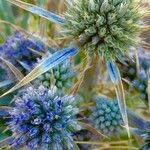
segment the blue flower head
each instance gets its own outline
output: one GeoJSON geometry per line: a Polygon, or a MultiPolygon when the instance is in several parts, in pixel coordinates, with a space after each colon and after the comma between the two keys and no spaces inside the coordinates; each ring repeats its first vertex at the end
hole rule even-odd
{"type": "Polygon", "coordinates": [[[75,72],[73,68],[73,62],[72,64],[71,60],[67,60],[62,63],[58,65],[52,69],[43,74],[35,80],[35,83],[38,85],[42,84],[43,85],[47,87],[51,87],[49,86],[54,82],[56,87],[59,89],[66,89],[71,88],[73,84],[73,80],[75,76],[75,72]]]}
{"type": "Polygon", "coordinates": [[[14,65],[19,69],[22,71],[22,70],[27,69],[27,70],[32,69],[34,65],[37,61],[37,58],[40,57],[42,57],[36,52],[44,52],[46,48],[44,43],[39,40],[35,38],[31,38],[26,36],[22,33],[18,31],[16,31],[12,36],[8,37],[6,41],[0,46],[0,50],[3,57],[14,65]]]}
{"type": "Polygon", "coordinates": [[[56,150],[69,149],[74,149],[74,144],[72,136],[71,137],[72,133],[80,129],[80,127],[77,122],[75,115],[79,112],[75,105],[74,97],[70,95],[64,95],[59,93],[55,87],[48,89],[41,86],[37,89],[33,87],[29,87],[26,89],[21,91],[14,99],[15,105],[10,112],[10,117],[9,126],[13,133],[13,139],[9,146],[14,147],[20,147],[24,146],[28,149],[40,149],[47,150],[52,149],[50,150],[58,149],[56,150]]]}
{"type": "Polygon", "coordinates": [[[104,97],[97,97],[95,98],[96,102],[96,106],[92,109],[92,118],[94,125],[96,129],[100,130],[101,133],[105,135],[111,135],[119,133],[120,129],[121,129],[121,125],[123,125],[123,122],[119,107],[117,101],[109,100],[108,98],[104,97]]]}

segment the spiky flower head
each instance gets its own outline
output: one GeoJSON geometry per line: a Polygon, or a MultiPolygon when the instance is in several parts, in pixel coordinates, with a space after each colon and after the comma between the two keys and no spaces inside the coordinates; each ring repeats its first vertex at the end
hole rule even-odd
{"type": "Polygon", "coordinates": [[[101,56],[107,59],[111,58],[115,58],[122,54],[126,53],[129,47],[133,45],[137,42],[139,31],[139,23],[140,15],[138,11],[138,5],[136,1],[134,0],[77,0],[73,2],[73,3],[68,9],[66,15],[65,13],[66,20],[66,24],[69,34],[73,36],[74,39],[75,37],[87,52],[92,53],[92,54],[97,52],[101,56]]]}
{"type": "Polygon", "coordinates": [[[5,43],[4,43],[0,46],[1,56],[14,65],[21,71],[32,69],[36,62],[37,62],[37,58],[39,58],[41,57],[40,53],[44,52],[46,48],[45,47],[44,43],[39,40],[38,39],[25,36],[22,32],[16,31],[14,34],[6,39],[5,43]]]}
{"type": "Polygon", "coordinates": [[[13,139],[9,146],[14,147],[19,147],[24,146],[28,149],[41,149],[45,150],[49,149],[53,150],[56,149],[60,150],[65,149],[74,149],[74,143],[71,134],[80,128],[75,117],[78,112],[78,110],[75,105],[74,97],[70,95],[63,95],[58,93],[56,88],[47,89],[41,86],[37,90],[33,87],[29,87],[26,89],[21,91],[14,99],[15,105],[10,112],[10,122],[8,123],[10,128],[13,132],[13,139]]]}
{"type": "Polygon", "coordinates": [[[100,130],[101,133],[105,135],[111,135],[119,133],[120,129],[121,129],[121,125],[123,125],[123,122],[119,107],[117,101],[111,100],[110,100],[106,97],[98,97],[98,96],[95,98],[96,102],[96,106],[93,108],[92,113],[92,119],[96,129],[100,130]]]}
{"type": "Polygon", "coordinates": [[[73,64],[72,64],[71,60],[67,60],[65,61],[52,69],[43,74],[35,80],[35,83],[38,85],[42,84],[43,85],[47,87],[50,87],[53,83],[54,81],[55,86],[59,89],[66,89],[70,88],[73,84],[73,79],[75,76],[75,72],[73,68],[73,64]]]}

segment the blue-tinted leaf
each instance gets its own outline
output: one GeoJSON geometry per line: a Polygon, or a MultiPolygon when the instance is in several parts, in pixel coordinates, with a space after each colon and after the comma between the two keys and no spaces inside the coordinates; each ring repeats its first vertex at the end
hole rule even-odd
{"type": "Polygon", "coordinates": [[[8,91],[1,96],[0,97],[2,97],[12,92],[25,85],[29,83],[36,78],[42,74],[46,72],[55,66],[74,55],[77,53],[77,49],[73,47],[69,47],[64,49],[63,49],[46,58],[39,64],[26,76],[16,85],[8,91]]]}
{"type": "Polygon", "coordinates": [[[65,20],[64,18],[58,15],[44,9],[35,5],[34,5],[20,1],[21,0],[6,0],[17,6],[28,11],[40,16],[45,18],[53,22],[60,24],[64,24],[65,20]]]}

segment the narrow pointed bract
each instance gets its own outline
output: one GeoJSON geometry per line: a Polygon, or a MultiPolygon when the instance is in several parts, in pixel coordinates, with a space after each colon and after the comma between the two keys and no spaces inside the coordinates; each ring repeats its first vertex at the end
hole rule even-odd
{"type": "Polygon", "coordinates": [[[55,23],[62,24],[64,24],[65,20],[64,18],[58,15],[44,9],[35,5],[34,5],[20,1],[21,0],[6,0],[17,6],[22,8],[23,9],[24,9],[37,15],[45,18],[55,23]]]}
{"type": "Polygon", "coordinates": [[[63,49],[57,52],[52,55],[51,55],[44,60],[39,64],[26,76],[16,85],[8,91],[1,96],[0,97],[4,97],[3,96],[8,94],[12,92],[29,83],[33,80],[35,79],[42,74],[46,72],[60,63],[69,58],[73,56],[77,53],[77,49],[74,47],[69,47],[64,49],[63,49]]]}
{"type": "Polygon", "coordinates": [[[119,71],[114,61],[110,60],[108,60],[107,63],[107,67],[110,78],[112,82],[116,85],[119,83],[119,75],[118,71],[119,71]]]}
{"type": "Polygon", "coordinates": [[[119,106],[121,113],[125,126],[126,129],[129,137],[130,138],[129,126],[128,121],[126,107],[126,105],[124,91],[121,79],[120,73],[118,68],[116,64],[112,60],[108,60],[110,61],[107,61],[107,66],[110,78],[113,83],[114,83],[116,91],[117,98],[119,106]]]}

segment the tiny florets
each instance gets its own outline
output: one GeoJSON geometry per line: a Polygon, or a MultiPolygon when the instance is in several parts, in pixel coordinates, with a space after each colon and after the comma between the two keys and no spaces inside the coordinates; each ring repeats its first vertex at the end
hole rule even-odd
{"type": "Polygon", "coordinates": [[[65,15],[66,21],[66,26],[68,30],[68,34],[69,34],[74,38],[76,38],[86,51],[90,54],[97,52],[99,53],[99,55],[107,59],[111,58],[115,58],[122,54],[127,52],[129,47],[137,43],[139,34],[139,23],[140,15],[138,11],[138,5],[135,0],[76,0],[68,9],[65,15]]]}
{"type": "Polygon", "coordinates": [[[22,146],[28,149],[41,149],[45,150],[50,149],[54,150],[55,149],[74,149],[74,143],[71,134],[76,131],[80,129],[80,127],[77,122],[75,115],[79,112],[75,105],[74,97],[70,95],[63,95],[58,93],[55,87],[49,90],[41,86],[37,89],[29,86],[26,90],[22,90],[14,99],[15,105],[10,112],[10,117],[9,126],[13,133],[13,139],[9,146],[17,148],[22,146]]]}
{"type": "Polygon", "coordinates": [[[121,125],[123,125],[123,122],[119,107],[117,101],[110,100],[105,97],[96,97],[96,106],[93,108],[92,113],[92,118],[94,125],[96,129],[100,130],[101,133],[107,135],[111,135],[119,133],[120,129],[121,129],[121,125]]]}
{"type": "Polygon", "coordinates": [[[67,60],[65,61],[52,69],[43,74],[35,80],[35,83],[38,85],[42,84],[43,85],[47,87],[50,87],[53,82],[54,82],[56,87],[59,89],[66,89],[71,88],[71,87],[73,84],[73,79],[75,76],[75,71],[74,71],[72,62],[69,60],[67,60]]]}

